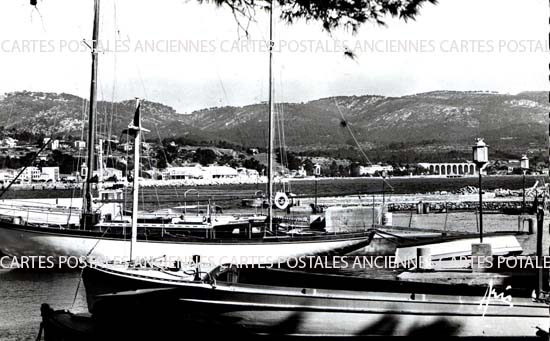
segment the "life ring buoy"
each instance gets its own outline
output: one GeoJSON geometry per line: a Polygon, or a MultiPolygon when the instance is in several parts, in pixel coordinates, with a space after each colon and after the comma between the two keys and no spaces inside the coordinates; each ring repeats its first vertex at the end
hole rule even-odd
{"type": "Polygon", "coordinates": [[[205,216],[203,216],[203,223],[206,223],[207,221],[207,217],[205,216]]]}
{"type": "Polygon", "coordinates": [[[284,193],[282,192],[278,192],[275,196],[274,203],[276,207],[283,210],[287,208],[290,202],[288,196],[284,193]]]}

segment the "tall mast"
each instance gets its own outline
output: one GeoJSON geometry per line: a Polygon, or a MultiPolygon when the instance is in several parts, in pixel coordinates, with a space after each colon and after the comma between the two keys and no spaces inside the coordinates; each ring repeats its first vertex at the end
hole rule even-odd
{"type": "Polygon", "coordinates": [[[269,230],[273,232],[273,222],[272,218],[273,210],[273,137],[274,136],[273,131],[274,130],[273,117],[274,106],[273,99],[273,78],[272,74],[273,56],[273,44],[274,46],[273,37],[273,0],[271,0],[269,19],[269,94],[268,100],[269,106],[269,129],[268,136],[269,140],[268,153],[268,212],[269,230]]]}
{"type": "Polygon", "coordinates": [[[133,184],[132,218],[131,233],[130,262],[134,261],[134,256],[137,239],[138,206],[139,194],[138,181],[139,177],[140,161],[140,150],[141,142],[140,144],[141,130],[140,105],[140,100],[136,98],[136,110],[133,122],[128,129],[129,134],[134,135],[134,161],[133,184]]]}
{"type": "Polygon", "coordinates": [[[91,181],[93,176],[94,160],[95,136],[95,121],[97,102],[97,82],[98,60],[98,50],[97,52],[99,29],[99,22],[100,0],[94,0],[94,18],[92,38],[91,48],[92,62],[91,81],[88,126],[88,138],[87,145],[88,149],[87,168],[87,172],[84,193],[84,203],[85,213],[88,214],[92,213],[92,200],[91,181]]]}

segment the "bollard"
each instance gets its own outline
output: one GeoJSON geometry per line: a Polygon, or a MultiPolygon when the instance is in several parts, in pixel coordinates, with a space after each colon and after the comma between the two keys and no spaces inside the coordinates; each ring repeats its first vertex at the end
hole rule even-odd
{"type": "Polygon", "coordinates": [[[420,247],[416,249],[416,259],[417,269],[420,270],[428,270],[432,269],[432,265],[431,250],[430,248],[420,248],[420,247]]]}
{"type": "Polygon", "coordinates": [[[424,203],[423,206],[423,213],[425,214],[429,214],[430,212],[430,204],[428,203],[424,203]]]}
{"type": "Polygon", "coordinates": [[[382,224],[385,226],[392,226],[393,222],[393,220],[392,213],[391,213],[385,212],[387,213],[383,213],[382,218],[382,224]]]}
{"type": "Polygon", "coordinates": [[[531,235],[535,233],[535,219],[533,218],[529,218],[528,220],[527,218],[528,224],[528,234],[531,235]]]}
{"type": "Polygon", "coordinates": [[[492,253],[491,244],[483,243],[476,243],[471,245],[472,265],[472,272],[484,272],[490,269],[490,267],[492,260],[492,253]]]}
{"type": "Polygon", "coordinates": [[[416,213],[418,214],[422,214],[423,212],[423,204],[420,200],[420,202],[416,204],[416,213]]]}

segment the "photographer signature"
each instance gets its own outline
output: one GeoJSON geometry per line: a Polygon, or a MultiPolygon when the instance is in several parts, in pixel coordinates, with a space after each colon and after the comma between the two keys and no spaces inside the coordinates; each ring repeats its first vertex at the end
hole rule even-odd
{"type": "MultiPolygon", "coordinates": [[[[482,299],[481,298],[480,306],[483,310],[482,316],[485,316],[489,305],[492,302],[500,302],[507,303],[511,307],[513,307],[512,300],[512,296],[510,295],[504,296],[504,292],[498,293],[493,287],[493,279],[489,279],[488,287],[482,299]]],[[[505,288],[505,291],[509,290],[512,288],[510,285],[505,288]]]]}

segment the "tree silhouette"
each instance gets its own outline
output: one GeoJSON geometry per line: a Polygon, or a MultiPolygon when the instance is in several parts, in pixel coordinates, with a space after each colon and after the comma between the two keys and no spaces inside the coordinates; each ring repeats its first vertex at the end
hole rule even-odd
{"type": "MultiPolygon", "coordinates": [[[[414,20],[424,2],[436,4],[438,0],[352,0],[348,1],[340,0],[273,0],[279,10],[281,19],[290,24],[300,19],[319,21],[324,29],[329,32],[340,27],[351,30],[355,33],[361,25],[367,22],[374,22],[381,25],[385,25],[385,16],[391,16],[406,20],[414,20]]],[[[213,3],[219,6],[226,6],[230,8],[240,28],[247,32],[248,26],[256,14],[257,10],[269,10],[271,0],[197,0],[201,3],[213,3]]]]}

